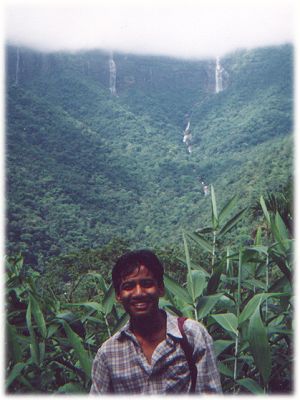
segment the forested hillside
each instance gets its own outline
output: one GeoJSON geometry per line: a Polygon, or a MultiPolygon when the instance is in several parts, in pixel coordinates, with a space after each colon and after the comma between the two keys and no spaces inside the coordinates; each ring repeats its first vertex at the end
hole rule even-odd
{"type": "Polygon", "coordinates": [[[239,51],[222,58],[223,89],[216,93],[216,60],[184,60],[160,57],[113,54],[116,72],[115,95],[110,89],[109,54],[99,51],[72,53],[40,53],[24,48],[7,47],[6,170],[7,184],[6,188],[7,254],[21,253],[25,258],[26,263],[42,270],[44,263],[52,258],[84,249],[100,247],[109,243],[112,239],[128,241],[130,247],[178,245],[181,241],[181,228],[195,229],[203,227],[209,219],[209,195],[204,195],[203,186],[214,185],[220,204],[237,194],[239,207],[253,205],[261,194],[288,190],[292,181],[293,125],[293,46],[287,45],[246,51],[239,51]],[[183,133],[189,121],[192,135],[190,151],[183,141],[183,133]]]}
{"type": "Polygon", "coordinates": [[[265,394],[292,393],[294,384],[293,303],[293,47],[286,46],[241,50],[217,60],[189,60],[104,53],[100,51],[73,53],[39,53],[28,49],[7,47],[6,90],[6,262],[6,390],[10,393],[86,393],[90,391],[92,361],[100,345],[121,327],[128,317],[115,298],[111,278],[111,268],[116,259],[127,250],[143,246],[153,248],[165,267],[165,295],[160,300],[160,307],[177,316],[185,316],[204,323],[212,337],[223,390],[225,394],[265,394]]]}

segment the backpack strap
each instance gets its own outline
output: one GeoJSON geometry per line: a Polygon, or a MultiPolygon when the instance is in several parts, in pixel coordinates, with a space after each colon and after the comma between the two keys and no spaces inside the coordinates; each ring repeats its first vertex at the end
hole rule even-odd
{"type": "Polygon", "coordinates": [[[195,388],[197,376],[197,368],[194,362],[192,357],[193,353],[193,349],[188,340],[183,327],[184,323],[187,318],[185,317],[179,317],[178,320],[178,327],[181,333],[183,338],[180,342],[182,349],[184,352],[189,366],[191,378],[191,387],[190,391],[191,393],[195,393],[195,388]]]}

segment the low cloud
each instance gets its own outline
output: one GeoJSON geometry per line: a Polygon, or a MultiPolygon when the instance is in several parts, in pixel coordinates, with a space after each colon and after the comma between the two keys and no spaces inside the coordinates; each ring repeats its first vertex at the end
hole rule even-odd
{"type": "Polygon", "coordinates": [[[28,2],[11,2],[5,8],[5,40],[11,44],[32,47],[43,51],[77,50],[98,48],[140,54],[154,54],[193,58],[211,57],[224,54],[239,48],[249,48],[293,42],[293,22],[294,2],[285,0],[238,1],[212,1],[175,0],[171,2],[150,0],[138,1],[123,0],[123,2],[111,0],[94,2],[47,2],[32,3],[28,2]]]}

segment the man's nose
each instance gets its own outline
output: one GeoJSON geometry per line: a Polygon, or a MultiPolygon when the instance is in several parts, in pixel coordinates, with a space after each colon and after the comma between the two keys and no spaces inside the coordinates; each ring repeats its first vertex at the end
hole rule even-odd
{"type": "Polygon", "coordinates": [[[135,288],[135,292],[133,293],[137,296],[140,295],[144,292],[143,288],[140,284],[136,284],[135,288]]]}

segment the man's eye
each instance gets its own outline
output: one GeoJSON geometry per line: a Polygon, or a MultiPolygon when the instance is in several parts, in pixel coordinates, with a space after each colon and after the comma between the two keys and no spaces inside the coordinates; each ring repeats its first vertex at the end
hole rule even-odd
{"type": "Polygon", "coordinates": [[[121,289],[124,290],[130,290],[134,288],[134,283],[131,283],[130,282],[122,284],[121,289]]]}

